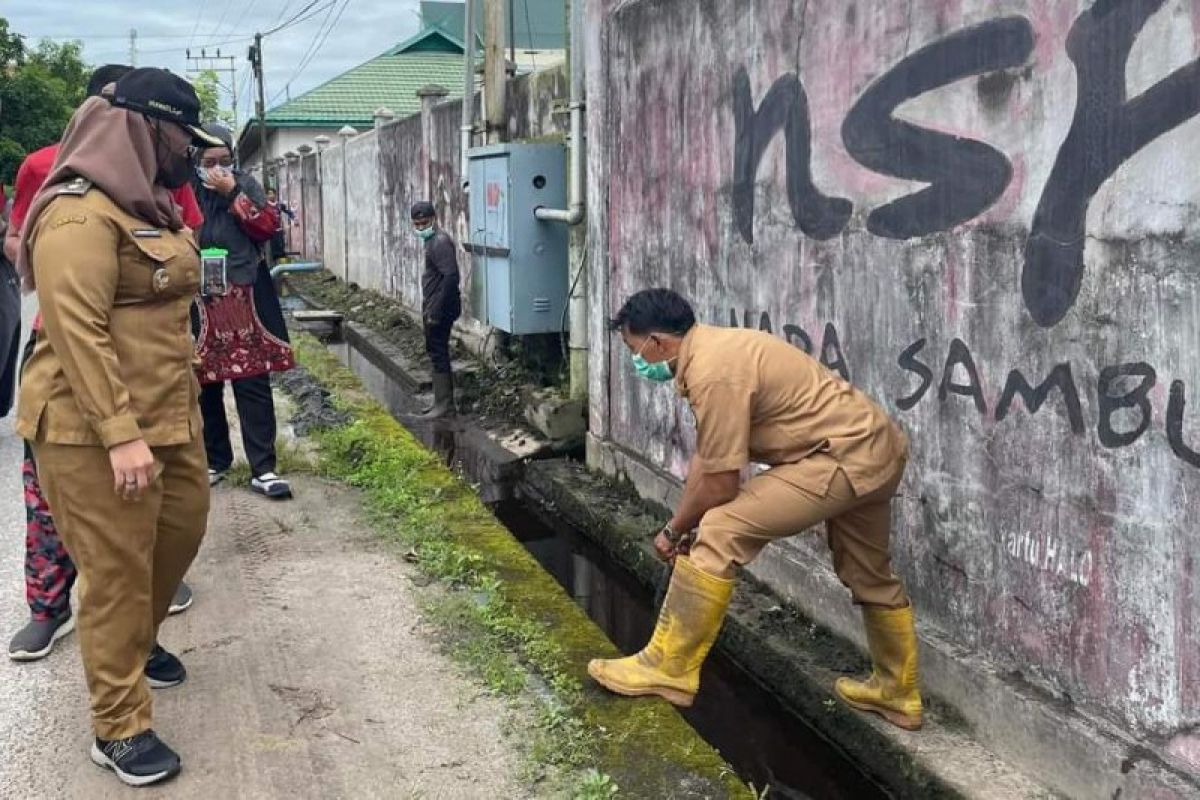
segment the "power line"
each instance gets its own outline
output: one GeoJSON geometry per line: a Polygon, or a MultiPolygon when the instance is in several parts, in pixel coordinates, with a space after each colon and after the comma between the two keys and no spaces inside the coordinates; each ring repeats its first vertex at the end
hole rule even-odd
{"type": "MultiPolygon", "coordinates": [[[[304,53],[297,61],[297,65],[302,65],[312,52],[334,13],[334,6],[330,6],[323,21],[317,28],[304,53]]],[[[288,80],[285,85],[290,84],[302,66],[298,66],[296,71],[288,80]]]]}
{"type": "Polygon", "coordinates": [[[326,9],[333,4],[337,0],[329,0],[326,5],[317,9],[307,16],[304,15],[317,6],[320,0],[311,0],[308,4],[294,15],[287,22],[277,25],[269,30],[264,32],[262,36],[269,36],[291,26],[302,22],[326,9]]]}
{"type": "MultiPolygon", "coordinates": [[[[340,21],[351,0],[345,0],[331,24],[324,28],[323,34],[319,28],[306,54],[301,59],[297,68],[291,76],[285,83],[284,89],[277,93],[271,100],[271,105],[278,99],[303,72],[316,56],[340,21]],[[320,42],[316,41],[320,36],[320,42]]],[[[325,20],[329,20],[329,14],[325,20]]],[[[332,14],[332,7],[329,13],[332,14]]]]}
{"type": "Polygon", "coordinates": [[[194,42],[203,13],[204,7],[202,3],[197,3],[197,12],[191,34],[189,37],[188,48],[194,42]]]}
{"type": "Polygon", "coordinates": [[[220,29],[226,18],[231,7],[233,6],[234,0],[227,0],[220,17],[217,23],[212,30],[212,34],[211,35],[215,37],[220,29]]]}
{"type": "MultiPolygon", "coordinates": [[[[116,54],[127,54],[127,48],[115,43],[111,46],[97,49],[88,49],[89,57],[94,58],[99,54],[109,53],[116,54]]],[[[144,49],[139,47],[137,52],[141,55],[177,54],[179,50],[178,46],[167,48],[144,49]]],[[[249,36],[215,43],[210,43],[203,46],[213,48],[236,44],[242,44],[253,40],[253,36],[249,36]]],[[[139,40],[143,38],[139,32],[139,40]]],[[[127,35],[121,38],[128,39],[127,35]]]]}
{"type": "Polygon", "coordinates": [[[281,21],[294,0],[284,0],[279,12],[272,24],[277,24],[281,21]]]}
{"type": "MultiPolygon", "coordinates": [[[[40,39],[63,40],[82,40],[115,39],[127,39],[129,34],[48,34],[36,37],[40,39]]],[[[190,37],[186,34],[143,34],[139,28],[139,39],[183,39],[190,37]]],[[[199,38],[203,39],[214,38],[214,34],[201,34],[199,38]]],[[[206,46],[213,46],[211,43],[206,46]]]]}
{"type": "Polygon", "coordinates": [[[254,7],[256,3],[256,0],[250,0],[246,4],[237,20],[234,24],[232,30],[237,31],[249,13],[254,7]]]}

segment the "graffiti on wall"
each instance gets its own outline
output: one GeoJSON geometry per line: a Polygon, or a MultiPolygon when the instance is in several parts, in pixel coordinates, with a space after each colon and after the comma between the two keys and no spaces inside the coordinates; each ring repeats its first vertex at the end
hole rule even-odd
{"type": "MultiPolygon", "coordinates": [[[[898,354],[895,364],[912,380],[909,392],[891,399],[901,411],[911,411],[929,396],[942,405],[965,397],[982,417],[1001,423],[1016,411],[1018,398],[1030,417],[1058,402],[1073,436],[1085,435],[1087,428],[1079,383],[1069,363],[1058,363],[1043,378],[1015,368],[1009,371],[993,403],[984,393],[984,378],[968,344],[957,337],[950,342],[944,359],[933,360],[926,351],[928,341],[921,337],[898,354]]],[[[1156,417],[1150,395],[1160,381],[1157,369],[1143,361],[1103,366],[1095,378],[1095,429],[1098,442],[1108,450],[1132,446],[1148,432],[1156,417]]],[[[799,325],[788,323],[780,326],[777,333],[849,381],[852,371],[842,348],[836,325],[827,321],[818,346],[813,336],[799,325]]],[[[1168,444],[1174,456],[1200,470],[1200,444],[1191,447],[1184,439],[1187,387],[1181,379],[1170,382],[1164,421],[1168,444]]],[[[776,333],[775,324],[767,312],[743,311],[739,318],[736,308],[729,311],[729,324],[776,333]]]]}
{"type": "MultiPolygon", "coordinates": [[[[1076,19],[1067,38],[1066,50],[1077,71],[1078,101],[1069,131],[1061,145],[1030,226],[1021,281],[1024,305],[1037,325],[1050,328],[1062,320],[1077,300],[1083,277],[1087,211],[1096,192],[1116,170],[1149,143],[1200,113],[1200,59],[1179,68],[1133,99],[1127,97],[1126,66],[1137,35],[1166,0],[1099,0],[1076,19]]],[[[905,57],[866,89],[843,120],[842,139],[848,153],[863,166],[886,176],[924,182],[926,187],[874,209],[867,215],[867,231],[880,237],[903,240],[941,232],[974,219],[994,205],[1012,181],[1013,167],[1005,154],[983,142],[930,129],[894,117],[901,103],[971,76],[983,76],[1026,66],[1035,46],[1034,26],[1023,15],[994,19],[950,34],[905,57]]],[[[826,196],[814,183],[811,167],[811,123],[807,94],[800,78],[791,72],[777,79],[755,108],[748,73],[740,68],[732,77],[734,132],[732,208],[734,225],[745,243],[754,243],[755,177],[769,143],[782,130],[785,150],[786,195],[794,223],[806,236],[826,240],[842,232],[854,211],[851,199],[826,196]]]]}

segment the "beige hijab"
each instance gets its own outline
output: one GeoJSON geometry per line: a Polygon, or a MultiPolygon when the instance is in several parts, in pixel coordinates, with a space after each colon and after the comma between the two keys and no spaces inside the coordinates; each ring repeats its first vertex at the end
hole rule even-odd
{"type": "Polygon", "coordinates": [[[107,99],[94,97],[85,101],[74,114],[65,132],[52,170],[32,204],[23,226],[17,266],[24,287],[29,291],[35,288],[29,243],[29,237],[40,214],[56,196],[60,186],[78,177],[87,179],[123,210],[153,226],[179,230],[183,227],[180,212],[167,189],[155,182],[159,170],[154,123],[141,114],[111,105],[107,99]]]}

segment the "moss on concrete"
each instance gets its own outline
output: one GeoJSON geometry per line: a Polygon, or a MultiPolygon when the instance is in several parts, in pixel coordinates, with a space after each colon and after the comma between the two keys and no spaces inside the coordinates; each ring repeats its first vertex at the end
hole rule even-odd
{"type": "MultiPolygon", "coordinates": [[[[542,755],[564,759],[563,769],[592,769],[616,783],[625,797],[754,797],[718,754],[664,701],[620,699],[599,689],[585,677],[589,658],[618,655],[616,648],[487,509],[471,489],[444,466],[362,389],[355,376],[311,337],[300,336],[295,343],[299,360],[334,396],[334,400],[353,420],[350,424],[317,435],[322,470],[363,490],[382,532],[410,546],[418,566],[428,574],[471,593],[477,599],[478,618],[492,635],[499,636],[553,695],[552,711],[542,717],[545,738],[573,743],[566,755],[551,748],[542,755]]],[[[596,773],[590,773],[579,780],[596,783],[596,773]]]]}
{"type": "MultiPolygon", "coordinates": [[[[958,800],[964,794],[939,778],[901,736],[835,700],[831,685],[842,674],[863,674],[870,664],[851,644],[830,633],[748,574],[743,574],[717,645],[827,739],[837,744],[865,772],[899,798],[926,800],[958,800]]],[[[652,554],[649,533],[662,523],[665,512],[643,501],[629,488],[567,460],[531,462],[525,469],[521,490],[580,528],[643,583],[651,586],[662,568],[652,554]]],[[[938,728],[946,729],[941,715],[943,704],[927,704],[927,718],[936,717],[938,728]]]]}

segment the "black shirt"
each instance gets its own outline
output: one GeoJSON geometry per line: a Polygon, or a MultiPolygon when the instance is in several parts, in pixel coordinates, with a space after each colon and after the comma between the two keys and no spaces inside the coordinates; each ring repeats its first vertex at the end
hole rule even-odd
{"type": "Polygon", "coordinates": [[[422,278],[423,307],[422,312],[425,321],[435,324],[444,324],[455,321],[461,314],[461,300],[459,290],[460,280],[457,257],[457,248],[452,238],[440,229],[424,243],[425,259],[425,268],[422,278]]]}

